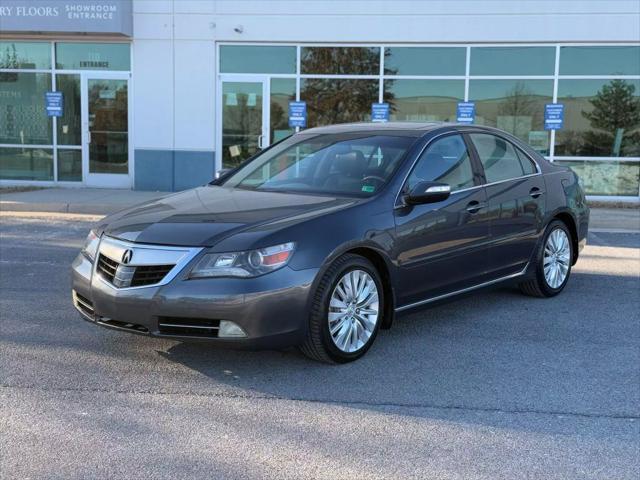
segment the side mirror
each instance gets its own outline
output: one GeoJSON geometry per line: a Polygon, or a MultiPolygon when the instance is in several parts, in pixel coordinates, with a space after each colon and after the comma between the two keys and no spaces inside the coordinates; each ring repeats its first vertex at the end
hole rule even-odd
{"type": "Polygon", "coordinates": [[[422,181],[415,185],[405,197],[405,203],[412,205],[431,203],[442,201],[450,197],[451,189],[450,185],[443,183],[426,181],[422,181]]]}
{"type": "Polygon", "coordinates": [[[226,169],[221,169],[217,171],[215,175],[215,179],[219,179],[232,170],[228,168],[226,169]]]}

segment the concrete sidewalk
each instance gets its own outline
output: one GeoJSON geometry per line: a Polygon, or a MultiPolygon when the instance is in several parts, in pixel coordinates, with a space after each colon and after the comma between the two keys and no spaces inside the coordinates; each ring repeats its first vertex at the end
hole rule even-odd
{"type": "Polygon", "coordinates": [[[0,190],[0,211],[44,212],[104,215],[113,213],[124,208],[169,195],[171,192],[155,192],[114,189],[78,188],[53,188],[14,192],[0,190]]]}
{"type": "MultiPolygon", "coordinates": [[[[155,192],[107,189],[73,188],[51,188],[17,192],[3,192],[0,188],[0,211],[28,212],[67,213],[102,215],[110,214],[124,208],[169,195],[171,192],[155,192]]],[[[592,208],[591,215],[590,230],[594,232],[601,231],[640,232],[640,208],[592,208]]]]}

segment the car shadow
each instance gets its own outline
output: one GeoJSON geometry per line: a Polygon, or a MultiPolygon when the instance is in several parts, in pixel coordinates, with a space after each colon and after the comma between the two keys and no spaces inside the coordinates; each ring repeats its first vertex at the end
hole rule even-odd
{"type": "Polygon", "coordinates": [[[630,298],[620,289],[630,278],[577,272],[562,296],[544,300],[526,297],[514,288],[502,288],[469,296],[457,301],[418,311],[399,318],[390,331],[381,331],[372,349],[358,362],[332,366],[310,361],[296,350],[248,352],[216,349],[204,344],[179,343],[158,354],[168,361],[179,363],[243,394],[303,401],[344,404],[354,408],[381,410],[400,406],[407,415],[449,418],[453,411],[474,421],[487,422],[487,414],[500,424],[499,414],[514,412],[533,415],[574,416],[580,418],[606,416],[632,417],[638,415],[638,392],[628,381],[636,375],[638,335],[637,322],[628,320],[630,298]],[[598,296],[608,296],[607,301],[598,302],[598,296]],[[590,303],[584,302],[585,294],[590,296],[590,303]],[[602,284],[610,287],[603,293],[602,284]]]}

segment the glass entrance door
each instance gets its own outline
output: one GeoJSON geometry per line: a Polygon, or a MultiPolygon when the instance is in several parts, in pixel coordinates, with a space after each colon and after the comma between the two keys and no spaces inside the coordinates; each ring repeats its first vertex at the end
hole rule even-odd
{"type": "Polygon", "coordinates": [[[248,158],[269,145],[269,90],[269,85],[266,79],[252,76],[234,77],[225,76],[220,83],[220,97],[218,103],[221,116],[221,131],[218,138],[221,154],[221,168],[232,168],[238,165],[248,158]]]}
{"type": "Polygon", "coordinates": [[[94,186],[120,188],[130,188],[132,184],[130,174],[130,147],[129,134],[130,114],[128,88],[128,74],[100,74],[99,78],[87,74],[83,79],[83,145],[83,159],[84,169],[86,173],[85,182],[88,186],[94,186]]]}

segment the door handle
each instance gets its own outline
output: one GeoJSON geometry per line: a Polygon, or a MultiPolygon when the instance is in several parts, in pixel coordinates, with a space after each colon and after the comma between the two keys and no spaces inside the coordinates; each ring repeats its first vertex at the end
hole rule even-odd
{"type": "Polygon", "coordinates": [[[91,131],[87,131],[87,134],[88,144],[91,144],[92,138],[91,131]]]}
{"type": "Polygon", "coordinates": [[[258,147],[259,149],[263,149],[264,147],[264,135],[260,135],[258,138],[258,147]]]}
{"type": "Polygon", "coordinates": [[[468,213],[474,214],[478,212],[483,208],[487,205],[486,204],[474,200],[468,203],[466,209],[468,213]]]}
{"type": "Polygon", "coordinates": [[[533,199],[540,197],[544,192],[537,187],[533,187],[530,191],[529,194],[533,199]]]}

